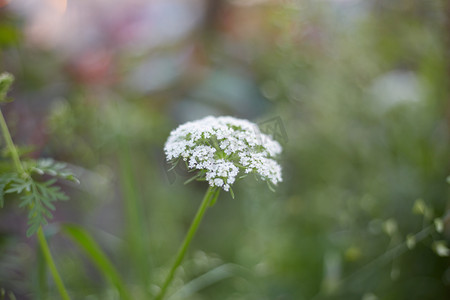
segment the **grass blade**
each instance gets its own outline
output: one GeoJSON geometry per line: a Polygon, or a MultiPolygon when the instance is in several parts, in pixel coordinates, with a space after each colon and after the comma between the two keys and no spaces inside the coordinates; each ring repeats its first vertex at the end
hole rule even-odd
{"type": "Polygon", "coordinates": [[[86,230],[79,226],[71,224],[66,224],[62,226],[62,233],[66,235],[73,241],[82,249],[84,250],[90,259],[107,280],[116,287],[120,294],[122,299],[130,300],[132,299],[129,294],[123,281],[118,272],[114,266],[106,255],[95,241],[86,230]]]}
{"type": "Polygon", "coordinates": [[[149,267],[148,244],[147,235],[145,231],[146,226],[143,214],[145,210],[144,206],[139,196],[133,169],[131,152],[128,143],[126,143],[125,137],[120,137],[120,147],[118,153],[118,158],[120,170],[120,179],[122,186],[122,191],[125,210],[127,238],[128,250],[130,254],[130,259],[134,270],[136,270],[141,282],[142,286],[146,286],[149,282],[149,267]]]}
{"type": "Polygon", "coordinates": [[[216,283],[229,278],[236,277],[247,278],[251,278],[253,275],[251,271],[239,265],[229,263],[221,265],[194,279],[192,281],[188,282],[175,293],[168,298],[168,300],[182,299],[186,299],[190,297],[196,293],[216,283]]]}

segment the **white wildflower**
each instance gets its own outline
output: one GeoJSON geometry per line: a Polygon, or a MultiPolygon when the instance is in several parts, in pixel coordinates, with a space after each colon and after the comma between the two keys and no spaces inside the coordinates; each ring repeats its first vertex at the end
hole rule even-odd
{"type": "Polygon", "coordinates": [[[273,159],[280,154],[282,150],[280,144],[269,136],[260,132],[257,125],[248,121],[231,117],[216,117],[208,116],[203,119],[183,124],[171,132],[164,149],[168,161],[176,164],[181,159],[185,161],[189,169],[199,170],[198,179],[207,180],[210,186],[220,187],[227,192],[241,171],[243,174],[252,173],[260,174],[261,178],[275,185],[282,181],[281,172],[281,166],[273,159]]]}

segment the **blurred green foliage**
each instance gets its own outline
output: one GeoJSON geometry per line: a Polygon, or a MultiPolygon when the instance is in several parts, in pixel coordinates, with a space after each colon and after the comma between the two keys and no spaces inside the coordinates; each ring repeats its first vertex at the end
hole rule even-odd
{"type": "MultiPolygon", "coordinates": [[[[119,292],[83,252],[59,232],[59,223],[76,223],[90,233],[120,274],[135,299],[148,299],[157,292],[205,190],[205,184],[195,183],[184,186],[185,176],[168,172],[162,149],[168,134],[177,124],[209,114],[227,114],[259,121],[280,117],[287,136],[282,160],[284,181],[273,194],[264,185],[249,178],[234,187],[236,199],[223,192],[214,207],[209,210],[169,293],[175,299],[280,299],[444,300],[450,297],[448,186],[446,179],[450,172],[450,61],[445,1],[361,1],[299,1],[245,5],[221,1],[210,7],[205,21],[191,34],[174,43],[138,54],[114,44],[108,71],[92,69],[87,58],[35,46],[24,34],[26,26],[13,11],[0,11],[0,67],[14,74],[18,83],[13,90],[14,103],[6,104],[7,117],[19,145],[34,144],[36,150],[30,156],[50,157],[70,163],[81,180],[80,187],[62,186],[72,199],[57,206],[54,222],[47,230],[52,237],[51,247],[72,299],[119,299],[119,292]],[[144,66],[147,59],[161,63],[177,76],[158,73],[131,79],[135,66],[144,66]],[[174,59],[166,66],[162,54],[185,57],[184,48],[192,49],[186,65],[178,68],[174,59]],[[141,90],[140,86],[153,86],[160,79],[164,82],[159,89],[141,90]]],[[[34,240],[25,238],[26,222],[20,215],[16,204],[6,199],[0,220],[0,287],[22,299],[58,298],[50,278],[44,278],[34,240]]]]}

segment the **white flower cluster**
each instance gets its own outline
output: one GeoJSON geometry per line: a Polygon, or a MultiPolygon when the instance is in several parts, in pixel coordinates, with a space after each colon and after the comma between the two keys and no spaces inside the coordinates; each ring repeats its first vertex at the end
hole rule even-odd
{"type": "Polygon", "coordinates": [[[281,172],[281,166],[273,159],[283,151],[280,144],[269,136],[260,132],[257,125],[248,121],[231,117],[215,117],[209,116],[202,119],[184,124],[172,131],[166,143],[164,148],[168,161],[177,164],[180,158],[185,161],[189,169],[195,169],[200,171],[200,175],[207,180],[210,186],[222,187],[227,192],[241,170],[244,173],[257,173],[265,180],[275,185],[282,181],[281,172]]]}

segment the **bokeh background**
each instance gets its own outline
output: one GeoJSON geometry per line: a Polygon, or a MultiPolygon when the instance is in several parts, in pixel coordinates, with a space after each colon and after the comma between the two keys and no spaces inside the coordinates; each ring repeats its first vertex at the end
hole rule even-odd
{"type": "MultiPolygon", "coordinates": [[[[101,0],[79,1],[55,0],[0,0],[0,68],[17,78],[9,96],[15,101],[2,106],[15,141],[29,158],[48,157],[67,162],[82,180],[80,186],[60,182],[71,201],[59,203],[53,221],[45,228],[58,266],[72,299],[119,299],[119,294],[80,249],[60,233],[59,224],[74,223],[86,229],[114,263],[136,299],[150,299],[158,290],[204,193],[205,183],[182,184],[187,179],[183,172],[168,172],[162,147],[169,133],[179,124],[208,115],[230,115],[259,123],[283,145],[283,182],[272,194],[261,181],[243,180],[234,185],[235,199],[225,192],[207,214],[170,291],[171,299],[290,300],[344,299],[349,300],[450,300],[449,227],[446,217],[449,202],[450,148],[450,2],[446,0],[290,0],[213,0],[101,0]]],[[[59,299],[51,277],[42,278],[42,259],[34,237],[26,239],[26,212],[9,200],[0,212],[0,288],[20,299],[59,299]]]]}

